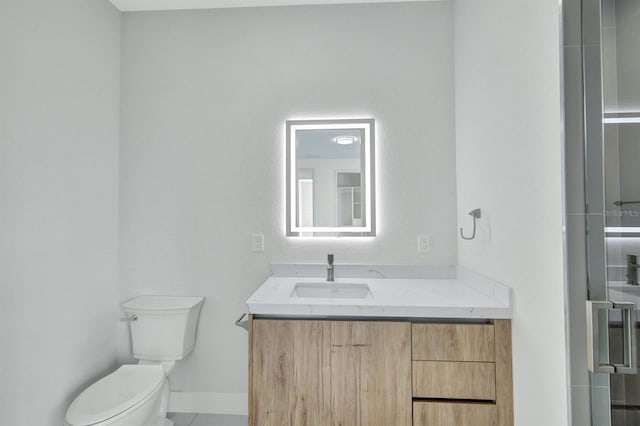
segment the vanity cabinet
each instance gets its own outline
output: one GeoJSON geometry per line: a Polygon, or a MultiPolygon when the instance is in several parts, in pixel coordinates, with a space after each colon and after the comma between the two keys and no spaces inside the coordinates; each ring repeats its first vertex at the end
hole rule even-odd
{"type": "Polygon", "coordinates": [[[485,426],[513,426],[513,418],[511,352],[511,333],[509,320],[496,320],[486,323],[412,323],[412,386],[414,402],[413,409],[413,426],[458,426],[462,425],[485,426]]]}
{"type": "Polygon", "coordinates": [[[436,323],[368,320],[360,321],[250,318],[250,372],[249,425],[256,426],[390,426],[513,426],[510,320],[501,320],[479,323],[436,323]]]}
{"type": "Polygon", "coordinates": [[[249,424],[256,426],[321,426],[325,425],[364,426],[410,426],[412,421],[411,388],[411,328],[408,322],[351,321],[255,319],[251,321],[250,386],[250,409],[249,424]]]}

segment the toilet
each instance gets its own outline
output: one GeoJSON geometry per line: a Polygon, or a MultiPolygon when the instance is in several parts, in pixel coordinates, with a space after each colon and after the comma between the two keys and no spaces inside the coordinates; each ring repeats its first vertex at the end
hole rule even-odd
{"type": "Polygon", "coordinates": [[[177,361],[182,359],[193,350],[199,314],[205,298],[199,297],[171,296],[139,296],[123,304],[122,308],[127,314],[131,333],[133,356],[138,360],[138,364],[123,365],[112,373],[94,383],[77,396],[68,409],[66,415],[66,426],[172,426],[173,422],[166,417],[170,393],[168,376],[177,361]]]}

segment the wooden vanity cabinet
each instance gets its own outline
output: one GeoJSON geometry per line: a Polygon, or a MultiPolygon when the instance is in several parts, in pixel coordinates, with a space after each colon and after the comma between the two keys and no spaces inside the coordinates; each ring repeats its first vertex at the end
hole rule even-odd
{"type": "Polygon", "coordinates": [[[513,426],[511,371],[510,320],[502,320],[473,324],[413,323],[406,321],[375,321],[274,319],[251,318],[249,324],[250,335],[249,372],[249,426],[465,426],[513,426]]]}
{"type": "Polygon", "coordinates": [[[251,321],[250,386],[250,407],[249,424],[256,426],[321,426],[326,425],[361,426],[410,426],[412,422],[411,379],[411,329],[409,322],[288,320],[266,319],[255,319],[251,321]]]}
{"type": "Polygon", "coordinates": [[[512,376],[511,359],[511,329],[509,320],[495,320],[485,323],[412,323],[412,362],[413,426],[513,426],[512,376]]]}

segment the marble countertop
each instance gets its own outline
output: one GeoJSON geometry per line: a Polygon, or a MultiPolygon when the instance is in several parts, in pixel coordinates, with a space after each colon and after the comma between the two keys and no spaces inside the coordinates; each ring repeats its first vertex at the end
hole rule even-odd
{"type": "Polygon", "coordinates": [[[462,319],[512,319],[512,299],[511,290],[503,285],[487,279],[468,270],[458,268],[453,278],[336,278],[336,284],[347,283],[368,283],[372,296],[363,299],[290,297],[297,283],[319,283],[324,281],[317,277],[287,276],[273,276],[267,279],[246,302],[247,312],[255,315],[284,317],[382,317],[462,319]]]}

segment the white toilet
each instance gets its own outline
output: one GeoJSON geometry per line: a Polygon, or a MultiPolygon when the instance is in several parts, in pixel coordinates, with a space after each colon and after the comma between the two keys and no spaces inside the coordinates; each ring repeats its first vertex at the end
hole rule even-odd
{"type": "Polygon", "coordinates": [[[197,325],[200,311],[204,298],[200,297],[160,296],[140,296],[123,304],[122,308],[127,313],[131,331],[133,354],[140,363],[133,365],[123,365],[117,370],[88,387],[71,403],[66,415],[66,426],[172,426],[173,422],[166,418],[169,399],[169,385],[168,376],[177,360],[181,360],[193,350],[197,325]]]}

